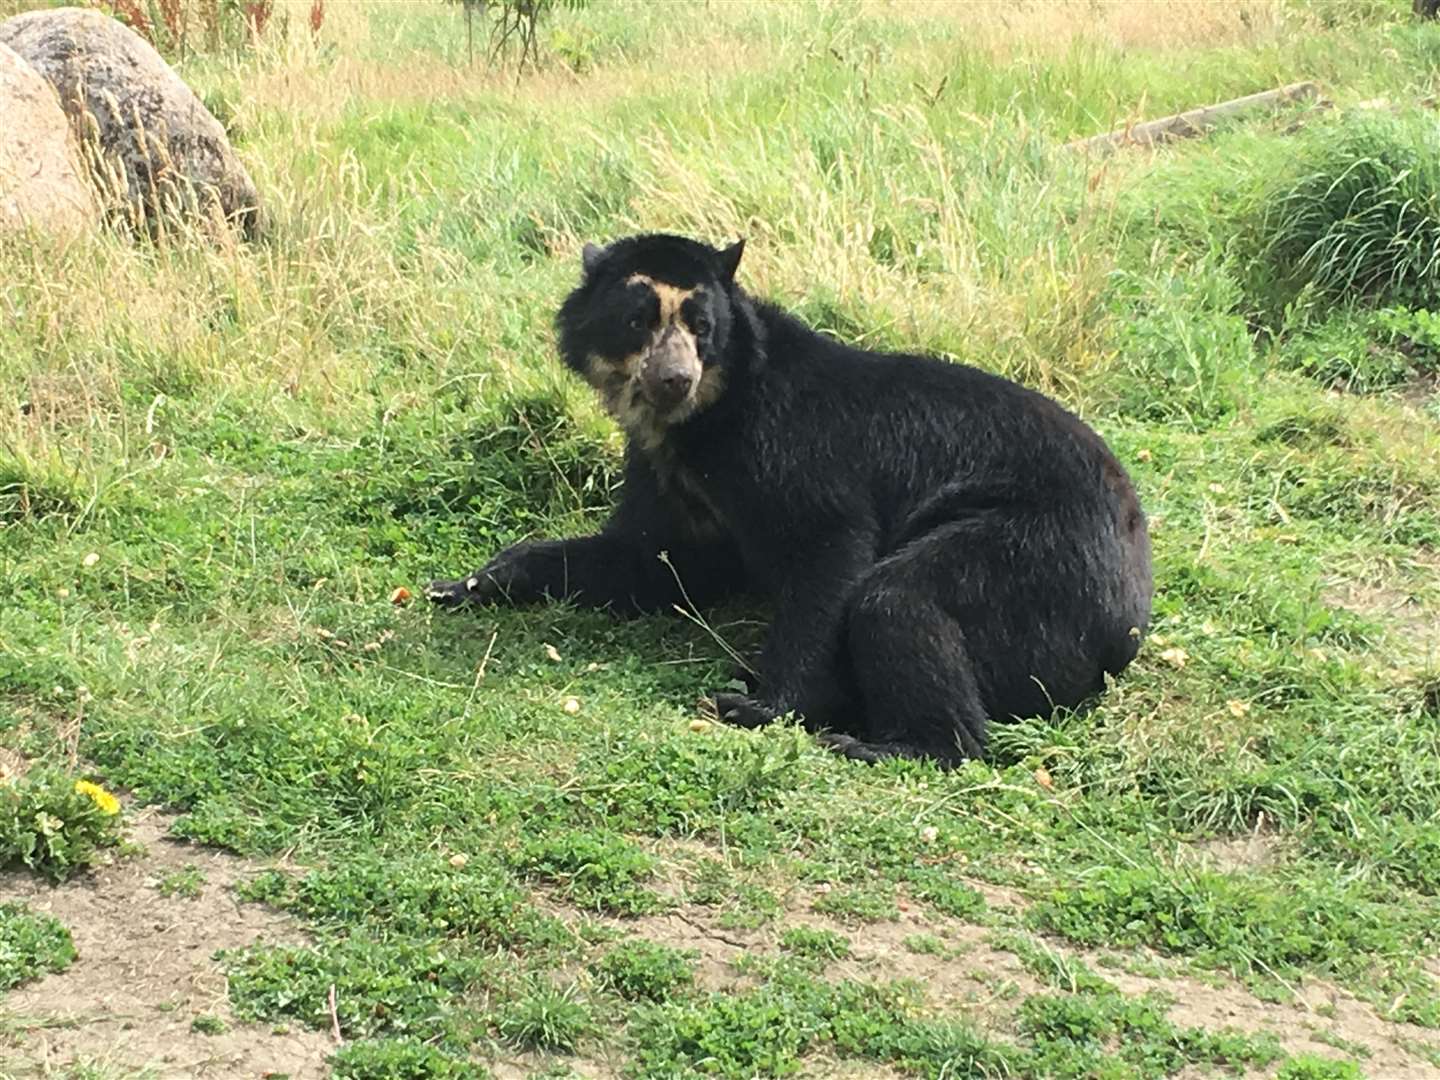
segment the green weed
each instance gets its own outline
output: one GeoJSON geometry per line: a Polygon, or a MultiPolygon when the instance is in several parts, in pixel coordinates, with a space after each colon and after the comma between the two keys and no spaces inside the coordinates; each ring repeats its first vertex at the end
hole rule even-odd
{"type": "Polygon", "coordinates": [[[1440,1017],[1440,999],[1433,984],[1409,961],[1414,935],[1428,934],[1429,904],[1423,904],[1403,922],[1391,921],[1359,885],[1307,878],[1284,885],[1261,877],[1138,868],[1101,871],[1077,887],[1058,890],[1031,910],[1029,917],[1035,924],[1084,944],[1147,945],[1161,950],[1191,955],[1206,963],[1226,966],[1239,973],[1283,973],[1306,967],[1354,976],[1371,970],[1377,956],[1390,957],[1385,985],[1408,985],[1415,998],[1404,1003],[1407,1016],[1440,1017]]]}
{"type": "Polygon", "coordinates": [[[20,863],[54,880],[62,880],[91,865],[104,849],[119,842],[119,803],[112,795],[88,781],[78,781],[58,771],[34,770],[16,783],[0,785],[0,868],[20,863]]]}
{"type": "Polygon", "coordinates": [[[692,949],[682,949],[642,940],[632,940],[620,944],[591,965],[591,971],[603,985],[629,1000],[665,1001],[693,984],[698,952],[692,949]]]}
{"type": "Polygon", "coordinates": [[[806,957],[822,961],[843,959],[850,954],[850,942],[845,936],[825,929],[804,927],[792,927],[782,932],[779,941],[781,949],[801,957],[806,957]]]}
{"type": "Polygon", "coordinates": [[[651,875],[655,865],[652,858],[619,836],[600,832],[574,832],[548,836],[531,841],[516,856],[518,867],[541,879],[557,883],[576,904],[598,910],[629,914],[640,914],[658,909],[662,903],[660,898],[639,884],[651,875]]]}
{"type": "Polygon", "coordinates": [[[1176,1029],[1166,1017],[1169,1004],[1150,996],[1127,997],[1112,990],[1098,994],[1034,995],[1023,1002],[1019,1012],[1021,1031],[1033,1040],[1035,1061],[1043,1075],[1059,1077],[1172,1075],[1189,1064],[1226,1067],[1232,1070],[1266,1065],[1282,1057],[1276,1039],[1232,1033],[1213,1033],[1195,1029],[1176,1029]]]}
{"type": "Polygon", "coordinates": [[[1212,260],[1142,275],[1118,270],[1113,283],[1119,328],[1114,339],[1120,365],[1107,392],[1119,413],[1141,420],[1166,422],[1191,430],[1205,430],[1236,414],[1255,392],[1257,367],[1250,332],[1243,316],[1241,288],[1225,268],[1212,260]]]}
{"type": "Polygon", "coordinates": [[[502,1007],[496,1020],[496,1027],[501,1037],[521,1048],[571,1052],[593,1028],[593,1022],[586,1006],[577,996],[573,986],[558,988],[544,981],[536,981],[502,1007]]]}
{"type": "Polygon", "coordinates": [[[330,1059],[332,1074],[337,1080],[487,1080],[492,1074],[481,1066],[418,1041],[405,1038],[373,1039],[350,1042],[338,1050],[330,1059]]]}
{"type": "Polygon", "coordinates": [[[196,866],[170,872],[156,882],[156,889],[162,896],[169,897],[178,896],[189,899],[197,898],[201,893],[205,880],[205,872],[196,866]]]}
{"type": "Polygon", "coordinates": [[[337,1018],[345,1037],[360,1039],[377,1036],[411,1036],[424,1040],[458,1040],[468,1019],[459,1006],[469,992],[493,983],[492,966],[480,958],[462,958],[435,946],[409,942],[389,943],[356,933],[321,952],[307,948],[258,946],[225,956],[231,1000],[241,1017],[274,1021],[291,1017],[317,1030],[330,1030],[329,996],[334,986],[337,1018]]]}
{"type": "Polygon", "coordinates": [[[886,885],[873,885],[862,887],[849,887],[833,888],[817,896],[811,907],[817,912],[862,922],[898,919],[899,911],[895,899],[893,887],[886,885]]]}
{"type": "Polygon", "coordinates": [[[191,1020],[190,1029],[197,1033],[207,1035],[219,1035],[228,1030],[228,1026],[223,1019],[212,1014],[198,1014],[191,1020]]]}
{"type": "Polygon", "coordinates": [[[943,941],[935,935],[926,933],[907,935],[903,942],[905,948],[910,952],[923,955],[943,955],[946,947],[943,941]]]}
{"type": "Polygon", "coordinates": [[[69,929],[51,916],[33,913],[21,903],[0,904],[0,990],[7,990],[23,982],[47,973],[64,971],[77,957],[69,929]]]}
{"type": "Polygon", "coordinates": [[[1300,1055],[1285,1062],[1276,1075],[1278,1080],[1362,1080],[1365,1074],[1362,1069],[1353,1062],[1335,1059],[1324,1058],[1314,1055],[1300,1055]]]}

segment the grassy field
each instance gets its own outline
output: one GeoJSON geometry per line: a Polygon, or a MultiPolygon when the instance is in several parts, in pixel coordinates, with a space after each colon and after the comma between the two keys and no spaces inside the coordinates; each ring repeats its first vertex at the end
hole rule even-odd
{"type": "Polygon", "coordinates": [[[1194,1077],[1210,1071],[1309,1079],[1440,1076],[1440,124],[1420,100],[1440,90],[1440,26],[1414,24],[1401,0],[955,3],[592,0],[545,23],[539,71],[470,66],[458,8],[421,1],[332,3],[318,38],[296,17],[242,58],[189,57],[179,69],[226,125],[267,202],[272,232],[258,245],[0,243],[0,779],[0,864],[0,981],[0,1076],[679,1077],[1194,1077]],[[748,242],[742,284],[852,342],[948,354],[1051,392],[1101,430],[1134,476],[1152,521],[1157,567],[1156,621],[1141,657],[1093,709],[999,728],[993,760],[945,773],[911,762],[867,767],[829,757],[793,727],[737,732],[698,721],[697,698],[729,677],[725,649],[754,646],[764,612],[625,622],[562,607],[445,616],[391,594],[473,568],[504,543],[593,527],[614,497],[622,439],[554,358],[549,320],[578,273],[580,243],[644,229],[748,242]],[[1302,79],[1317,79],[1336,109],[1296,106],[1166,150],[1090,160],[1063,149],[1069,138],[1302,79]],[[181,933],[199,941],[175,976],[217,986],[204,1009],[184,986],[149,999],[141,970],[181,933]],[[99,983],[130,1001],[123,1020],[71,1007],[99,983]],[[110,864],[52,887],[114,839],[116,823],[150,836],[103,852],[110,864]],[[118,816],[72,785],[79,776],[123,795],[118,816]],[[115,920],[119,959],[102,969],[97,918],[115,920]],[[164,926],[144,952],[123,934],[164,926]],[[153,1057],[123,1047],[151,1028],[153,1057]]]}

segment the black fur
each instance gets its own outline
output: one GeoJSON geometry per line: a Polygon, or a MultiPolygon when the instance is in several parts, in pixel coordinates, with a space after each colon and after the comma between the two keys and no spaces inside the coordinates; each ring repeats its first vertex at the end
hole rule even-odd
{"type": "Polygon", "coordinates": [[[851,757],[928,756],[947,763],[984,753],[988,723],[1078,704],[1132,661],[1149,617],[1152,583],[1146,522],[1129,478],[1099,437],[1079,419],[1038,393],[977,369],[929,358],[864,352],[815,333],[778,308],[749,298],[732,280],[741,248],[721,252],[680,237],[642,235],[587,252],[585,276],[556,318],[565,363],[597,386],[630,426],[624,487],[612,520],[594,537],[517,544],[467,579],[433,584],[430,597],[446,605],[478,601],[529,602],[548,597],[629,612],[663,611],[687,601],[702,606],[743,590],[772,601],[774,616],[749,694],[715,694],[718,713],[733,723],[756,725],[793,711],[830,746],[851,757]],[[707,398],[702,407],[659,416],[645,405],[657,344],[693,335],[707,398]],[[656,298],[696,288],[675,315],[675,333],[656,324],[656,298]]]}

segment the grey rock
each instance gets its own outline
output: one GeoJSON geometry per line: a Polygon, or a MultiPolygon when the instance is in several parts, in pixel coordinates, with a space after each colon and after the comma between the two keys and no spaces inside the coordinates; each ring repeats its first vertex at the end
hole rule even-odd
{"type": "Polygon", "coordinates": [[[0,232],[14,232],[29,226],[52,235],[72,237],[93,227],[99,218],[73,134],[50,84],[13,51],[0,43],[0,232]]]}
{"type": "Polygon", "coordinates": [[[258,227],[260,214],[256,187],[231,146],[221,125],[153,48],[123,24],[95,10],[69,7],[26,12],[0,23],[0,39],[50,82],[79,137],[103,197],[154,228],[173,214],[224,218],[251,234],[258,227]]]}

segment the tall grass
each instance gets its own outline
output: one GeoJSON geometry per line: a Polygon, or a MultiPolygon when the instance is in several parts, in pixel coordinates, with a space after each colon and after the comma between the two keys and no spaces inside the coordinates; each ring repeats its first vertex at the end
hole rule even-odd
{"type": "Polygon", "coordinates": [[[1380,302],[1425,303],[1433,301],[1440,270],[1440,124],[1427,114],[1402,117],[1360,115],[1318,125],[1299,139],[1288,168],[1267,179],[1244,227],[1250,233],[1267,279],[1259,284],[1273,304],[1311,288],[1324,297],[1361,296],[1380,302]]]}

